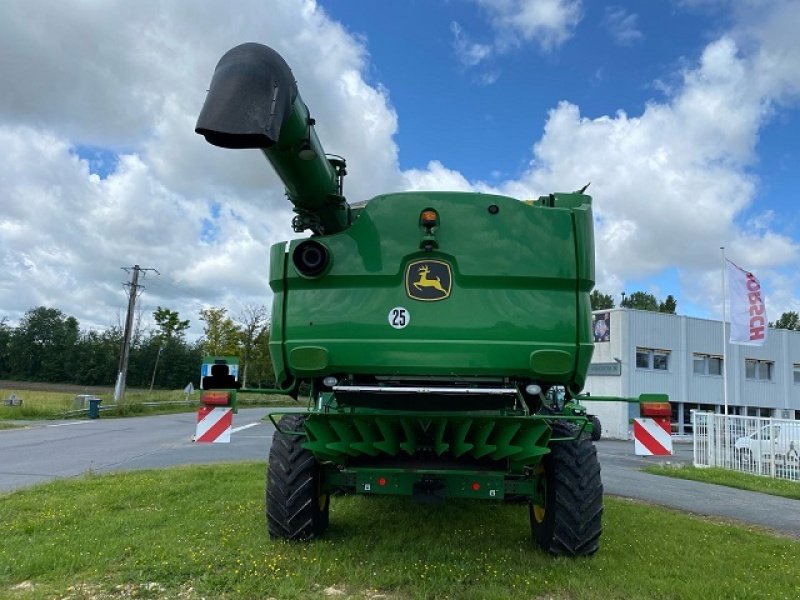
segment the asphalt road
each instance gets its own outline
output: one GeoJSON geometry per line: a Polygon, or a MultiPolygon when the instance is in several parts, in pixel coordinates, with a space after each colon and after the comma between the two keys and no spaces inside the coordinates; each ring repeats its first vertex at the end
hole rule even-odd
{"type": "Polygon", "coordinates": [[[53,422],[47,421],[30,422],[25,429],[0,430],[0,492],[8,492],[33,484],[60,478],[72,477],[91,471],[96,473],[152,468],[161,468],[178,465],[248,460],[266,460],[274,426],[261,420],[267,409],[241,409],[234,419],[234,433],[230,444],[195,444],[192,440],[195,430],[196,415],[192,413],[113,419],[53,422]]]}
{"type": "Polygon", "coordinates": [[[601,465],[605,494],[638,499],[695,514],[720,517],[758,525],[800,539],[800,501],[710,484],[649,474],[639,471],[643,467],[658,463],[692,463],[692,443],[674,443],[675,457],[638,457],[633,454],[633,442],[602,440],[597,444],[601,465]]]}
{"type": "MultiPolygon", "coordinates": [[[[119,419],[98,419],[90,421],[34,422],[23,429],[0,430],[0,494],[54,479],[73,477],[91,471],[98,473],[179,465],[266,459],[274,428],[269,422],[261,421],[267,408],[241,409],[235,420],[231,444],[197,444],[192,441],[195,425],[195,415],[191,413],[119,419]]],[[[759,493],[647,474],[640,471],[641,467],[658,462],[692,463],[692,444],[677,443],[675,456],[661,459],[633,456],[633,442],[603,440],[597,444],[603,475],[604,488],[607,494],[638,499],[701,515],[715,516],[755,524],[800,539],[800,502],[759,493]]]]}

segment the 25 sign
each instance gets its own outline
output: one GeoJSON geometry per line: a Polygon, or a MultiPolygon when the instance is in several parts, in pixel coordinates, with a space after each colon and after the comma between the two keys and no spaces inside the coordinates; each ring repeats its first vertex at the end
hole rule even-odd
{"type": "Polygon", "coordinates": [[[388,321],[391,326],[396,329],[403,329],[410,323],[411,317],[410,313],[405,307],[393,307],[388,314],[388,321]]]}

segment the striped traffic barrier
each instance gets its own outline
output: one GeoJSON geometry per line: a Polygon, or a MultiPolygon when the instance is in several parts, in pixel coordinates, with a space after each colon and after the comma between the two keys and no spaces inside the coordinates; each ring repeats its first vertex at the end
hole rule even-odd
{"type": "Polygon", "coordinates": [[[635,418],[633,424],[635,454],[639,456],[669,456],[673,454],[672,439],[668,422],[666,427],[662,424],[651,418],[635,418]]]}
{"type": "Polygon", "coordinates": [[[220,407],[202,406],[198,412],[196,432],[194,441],[200,443],[229,443],[231,434],[233,417],[233,409],[229,407],[220,407]]]}

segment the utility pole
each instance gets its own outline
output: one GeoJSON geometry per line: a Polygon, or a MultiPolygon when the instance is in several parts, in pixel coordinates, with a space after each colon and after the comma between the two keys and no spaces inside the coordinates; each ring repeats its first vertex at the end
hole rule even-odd
{"type": "Polygon", "coordinates": [[[129,297],[126,321],[123,337],[123,343],[120,358],[117,381],[115,386],[114,401],[119,402],[124,397],[127,372],[134,314],[135,310],[135,305],[139,287],[143,287],[138,284],[140,271],[154,271],[158,273],[157,269],[142,268],[137,264],[130,268],[121,267],[127,272],[131,273],[131,278],[130,283],[126,284],[129,288],[129,297]]]}
{"type": "Polygon", "coordinates": [[[161,354],[164,346],[163,340],[159,347],[152,376],[149,390],[149,394],[152,394],[155,379],[158,365],[161,354]]]}

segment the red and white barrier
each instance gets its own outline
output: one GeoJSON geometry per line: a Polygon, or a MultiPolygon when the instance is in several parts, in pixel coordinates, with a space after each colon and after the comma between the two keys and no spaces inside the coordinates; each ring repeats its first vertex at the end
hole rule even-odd
{"type": "Polygon", "coordinates": [[[635,418],[633,425],[635,454],[641,456],[669,456],[673,454],[672,439],[668,419],[666,425],[661,424],[650,418],[635,418]]]}
{"type": "Polygon", "coordinates": [[[220,407],[202,406],[199,410],[195,437],[194,441],[200,443],[229,443],[232,430],[233,413],[233,409],[229,407],[220,407]]]}

